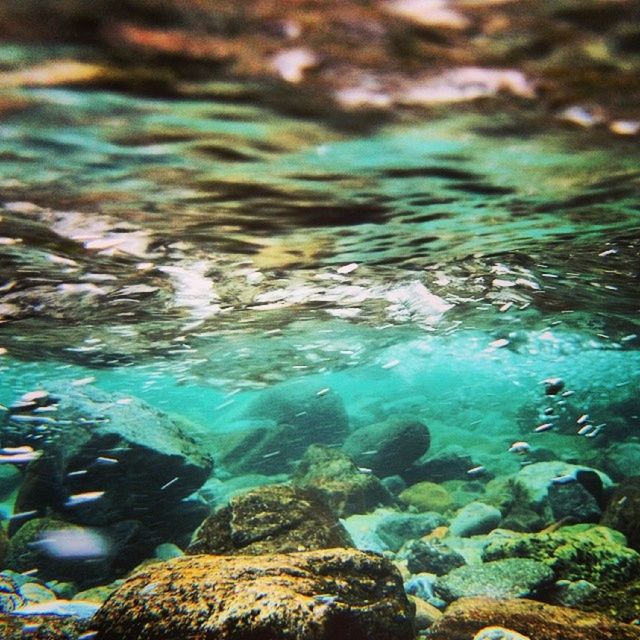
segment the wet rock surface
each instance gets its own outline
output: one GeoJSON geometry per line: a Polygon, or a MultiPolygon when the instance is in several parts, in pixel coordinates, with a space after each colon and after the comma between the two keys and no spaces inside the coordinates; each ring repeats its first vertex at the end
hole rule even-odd
{"type": "Polygon", "coordinates": [[[326,550],[312,552],[256,557],[228,557],[196,556],[172,560],[139,572],[112,595],[92,621],[103,640],[136,640],[143,634],[151,640],[173,640],[178,637],[227,638],[280,638],[293,640],[302,637],[325,639],[360,637],[384,640],[410,640],[414,637],[413,610],[404,593],[400,576],[389,562],[375,555],[352,550],[326,550]]]}
{"type": "Polygon", "coordinates": [[[318,396],[319,390],[304,384],[282,385],[263,391],[243,413],[241,419],[249,422],[249,426],[216,439],[216,449],[222,463],[228,470],[236,474],[247,473],[277,474],[287,470],[292,470],[310,445],[315,444],[335,445],[342,442],[348,431],[348,418],[340,395],[328,390],[318,396]],[[251,427],[252,421],[262,423],[251,427]]]}
{"type": "Polygon", "coordinates": [[[292,552],[337,547],[351,547],[352,543],[347,533],[329,506],[314,494],[286,485],[273,485],[261,487],[232,498],[228,506],[209,516],[195,532],[191,543],[187,550],[188,554],[258,555],[263,554],[292,552]]]}
{"type": "Polygon", "coordinates": [[[430,434],[426,425],[416,420],[405,420],[391,419],[384,422],[363,427],[349,434],[342,447],[343,451],[353,458],[361,466],[367,468],[380,477],[402,474],[415,460],[423,455],[428,449],[430,444],[430,434]]]}
{"type": "Polygon", "coordinates": [[[34,510],[41,513],[50,508],[67,520],[84,525],[107,525],[127,520],[141,521],[156,533],[179,537],[193,522],[185,513],[185,504],[180,502],[202,485],[211,472],[213,465],[211,458],[204,453],[188,424],[161,412],[135,398],[109,394],[93,387],[57,384],[39,393],[38,400],[17,402],[4,419],[1,442],[6,446],[23,446],[28,443],[42,454],[29,465],[16,502],[16,509],[25,512],[34,510]],[[45,407],[48,413],[37,413],[45,407]]]}
{"type": "Polygon", "coordinates": [[[456,568],[466,564],[465,560],[460,554],[449,547],[446,543],[436,539],[425,540],[423,539],[417,539],[409,542],[403,546],[398,555],[407,560],[407,568],[413,573],[417,573],[426,572],[441,575],[446,574],[456,568]]]}
{"type": "Polygon", "coordinates": [[[636,626],[620,623],[601,615],[589,614],[566,607],[560,607],[530,600],[509,600],[500,602],[483,598],[463,598],[448,607],[443,617],[431,628],[429,637],[439,640],[466,640],[485,627],[491,625],[502,626],[520,633],[534,640],[609,640],[613,638],[620,640],[635,640],[640,637],[640,630],[636,626]]]}
{"type": "Polygon", "coordinates": [[[527,559],[508,559],[485,562],[481,565],[457,567],[436,581],[436,591],[445,601],[449,602],[465,597],[481,597],[494,598],[500,600],[531,597],[551,584],[554,576],[553,571],[540,562],[527,559]]]}
{"type": "Polygon", "coordinates": [[[527,558],[542,562],[552,569],[558,579],[578,580],[583,579],[603,588],[628,581],[635,576],[640,567],[640,554],[625,546],[625,538],[620,533],[606,527],[585,525],[575,525],[561,528],[556,531],[516,535],[494,539],[483,548],[483,559],[488,561],[506,558],[527,558]]]}
{"type": "Polygon", "coordinates": [[[613,491],[609,504],[602,517],[601,524],[615,529],[621,532],[626,536],[628,545],[640,553],[640,476],[634,476],[626,479],[613,491]]]}
{"type": "Polygon", "coordinates": [[[344,517],[357,513],[365,513],[381,506],[395,504],[395,499],[376,476],[359,468],[347,455],[338,450],[313,444],[305,454],[297,467],[292,480],[294,485],[312,494],[316,494],[333,509],[338,516],[344,517]]]}
{"type": "Polygon", "coordinates": [[[62,617],[54,615],[40,615],[36,614],[18,617],[0,613],[0,634],[3,640],[23,640],[26,632],[34,640],[78,640],[84,634],[89,632],[92,628],[89,621],[70,617],[62,617]]]}

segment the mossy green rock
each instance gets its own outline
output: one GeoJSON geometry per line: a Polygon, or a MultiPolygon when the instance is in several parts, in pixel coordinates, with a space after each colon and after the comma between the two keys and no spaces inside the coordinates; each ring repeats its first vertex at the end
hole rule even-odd
{"type": "Polygon", "coordinates": [[[357,513],[365,513],[383,505],[393,505],[395,501],[393,497],[376,476],[360,471],[352,459],[341,451],[320,445],[311,445],[300,462],[293,477],[293,482],[296,487],[318,496],[332,507],[337,515],[344,517],[357,513]]]}
{"type": "Polygon", "coordinates": [[[483,560],[494,560],[506,558],[528,558],[542,562],[553,570],[557,579],[578,580],[584,579],[601,588],[622,583],[636,577],[640,571],[640,554],[625,546],[626,540],[622,534],[606,527],[580,524],[561,528],[555,531],[516,535],[498,538],[488,543],[483,552],[483,560]]]}
{"type": "Polygon", "coordinates": [[[554,578],[553,571],[543,563],[533,560],[521,558],[514,558],[494,561],[475,566],[470,565],[458,567],[437,580],[435,587],[436,593],[448,602],[464,597],[485,597],[499,599],[521,598],[534,595],[540,589],[552,583],[554,578]]]}
{"type": "Polygon", "coordinates": [[[402,492],[399,496],[400,501],[409,506],[415,507],[419,512],[430,511],[434,511],[442,513],[452,506],[453,500],[448,491],[443,487],[435,483],[425,481],[413,485],[402,492]]]}

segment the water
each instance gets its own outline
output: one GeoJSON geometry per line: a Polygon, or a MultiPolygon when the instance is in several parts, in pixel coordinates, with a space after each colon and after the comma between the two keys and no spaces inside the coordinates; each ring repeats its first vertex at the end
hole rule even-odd
{"type": "MultiPolygon", "coordinates": [[[[638,290],[640,212],[638,143],[603,130],[577,128],[533,107],[515,109],[507,102],[439,111],[376,125],[338,126],[325,120],[290,116],[256,98],[262,89],[239,83],[192,84],[171,95],[130,92],[102,86],[8,88],[0,102],[0,403],[8,408],[21,395],[63,381],[69,389],[98,390],[139,399],[164,412],[182,417],[214,458],[217,482],[232,484],[237,475],[220,460],[220,438],[248,429],[247,412],[267,391],[295,384],[311,398],[336,394],[344,404],[351,431],[400,416],[424,421],[431,433],[430,457],[452,448],[494,477],[505,477],[536,461],[560,460],[608,472],[618,483],[633,471],[633,455],[611,461],[614,452],[639,445],[640,336],[638,290]],[[583,414],[600,427],[592,438],[577,434],[583,414]],[[545,395],[544,379],[562,378],[564,394],[545,395]],[[531,448],[523,457],[507,451],[518,440],[531,448]],[[549,421],[550,430],[534,430],[549,421]]],[[[5,70],[58,57],[74,57],[76,49],[0,47],[0,63],[5,70]]],[[[2,510],[9,519],[14,509],[15,492],[8,491],[2,510]]],[[[291,474],[299,457],[286,457],[278,471],[291,474]]],[[[34,439],[9,443],[39,446],[34,439]]],[[[244,486],[270,481],[259,477],[244,486]]]]}

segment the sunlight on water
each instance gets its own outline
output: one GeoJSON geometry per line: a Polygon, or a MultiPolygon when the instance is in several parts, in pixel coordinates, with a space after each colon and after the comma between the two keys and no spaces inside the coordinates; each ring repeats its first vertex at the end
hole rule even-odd
{"type": "MultiPolygon", "coordinates": [[[[0,515],[10,538],[4,569],[36,576],[61,608],[72,592],[109,584],[149,558],[195,553],[265,553],[259,545],[281,534],[272,512],[295,510],[281,486],[257,516],[248,510],[253,528],[213,542],[227,524],[216,523],[212,534],[193,532],[213,509],[223,519],[230,498],[255,487],[285,482],[321,495],[335,512],[326,546],[341,547],[350,534],[356,547],[385,553],[401,569],[406,591],[441,609],[465,595],[487,595],[485,588],[457,591],[447,581],[459,565],[472,567],[515,558],[510,537],[564,532],[562,525],[594,525],[601,521],[628,536],[621,546],[613,533],[602,544],[614,554],[609,579],[586,551],[575,573],[536,550],[537,570],[546,575],[525,595],[568,607],[604,612],[626,623],[640,618],[640,604],[620,615],[592,595],[638,582],[640,540],[623,506],[639,499],[619,494],[640,463],[640,338],[638,282],[640,211],[637,143],[596,128],[576,128],[535,110],[483,105],[348,127],[271,108],[256,83],[191,83],[173,95],[148,95],[106,86],[10,87],[0,102],[0,515]],[[478,504],[490,511],[491,525],[461,526],[463,509],[478,504]],[[420,556],[419,546],[432,546],[439,561],[461,554],[446,571],[420,556]],[[33,526],[23,550],[16,541],[33,526]],[[413,530],[424,517],[434,526],[413,530]]],[[[3,71],[43,62],[54,50],[2,45],[0,59],[3,71]]],[[[2,570],[0,613],[34,605],[2,570]]],[[[288,552],[314,548],[308,534],[276,550],[288,552]]],[[[331,608],[334,596],[320,593],[319,605],[331,608]]],[[[103,600],[112,587],[79,600],[103,600]]],[[[142,588],[144,598],[160,587],[153,581],[142,588]]]]}

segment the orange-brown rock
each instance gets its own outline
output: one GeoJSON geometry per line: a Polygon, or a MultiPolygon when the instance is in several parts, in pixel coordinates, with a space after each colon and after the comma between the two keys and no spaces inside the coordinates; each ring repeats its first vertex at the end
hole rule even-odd
{"type": "Polygon", "coordinates": [[[266,556],[195,556],[178,558],[152,566],[134,575],[110,597],[92,620],[92,626],[98,630],[100,640],[174,640],[191,638],[201,640],[340,640],[363,638],[371,640],[410,640],[414,639],[413,608],[404,592],[400,575],[390,562],[376,554],[344,549],[327,550],[266,556]]]}
{"type": "Polygon", "coordinates": [[[535,640],[640,640],[640,628],[636,626],[617,622],[606,617],[577,610],[524,599],[502,601],[483,598],[461,598],[447,608],[443,617],[434,624],[430,631],[430,640],[468,640],[482,628],[495,625],[512,629],[535,640]]]}
{"type": "Polygon", "coordinates": [[[83,634],[91,630],[91,622],[87,620],[80,620],[71,616],[39,615],[19,616],[4,614],[0,614],[0,639],[5,640],[23,640],[27,638],[31,640],[77,640],[83,634]]]}
{"type": "Polygon", "coordinates": [[[188,554],[254,555],[272,553],[293,552],[338,547],[353,547],[351,539],[333,511],[320,498],[306,491],[286,485],[264,486],[232,498],[228,506],[209,516],[197,530],[187,550],[188,554]]]}

